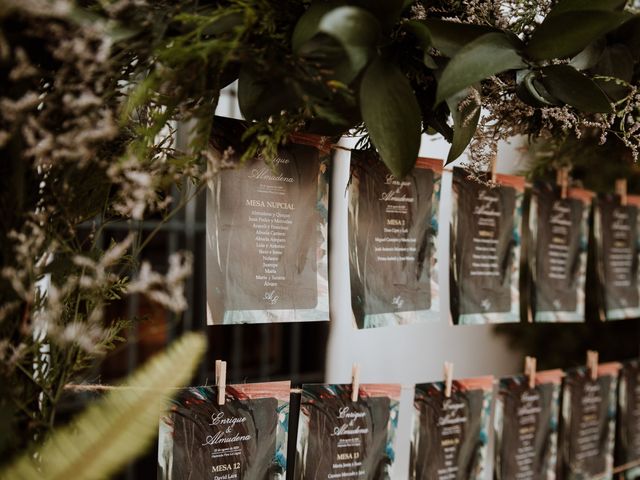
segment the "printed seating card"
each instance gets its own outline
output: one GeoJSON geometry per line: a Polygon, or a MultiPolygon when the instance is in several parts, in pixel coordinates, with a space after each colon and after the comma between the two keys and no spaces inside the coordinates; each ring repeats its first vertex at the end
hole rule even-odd
{"type": "Polygon", "coordinates": [[[414,401],[414,416],[410,465],[410,480],[454,480],[459,479],[476,480],[485,479],[493,376],[463,380],[453,380],[451,397],[445,398],[443,382],[439,382],[416,385],[414,401]]]}
{"type": "Polygon", "coordinates": [[[412,173],[401,180],[396,179],[374,151],[351,151],[351,180],[349,190],[349,244],[352,306],[356,323],[359,328],[379,327],[439,320],[439,292],[436,263],[436,243],[438,228],[438,210],[441,180],[442,162],[438,160],[419,158],[412,173]]]}
{"type": "Polygon", "coordinates": [[[218,157],[236,163],[235,168],[221,170],[210,184],[207,207],[207,324],[228,324],[328,320],[327,229],[328,208],[327,157],[312,146],[293,143],[281,148],[277,156],[271,159],[253,158],[242,165],[236,164],[243,149],[239,141],[244,130],[243,123],[236,120],[215,118],[212,153],[218,157]]]}
{"type": "Polygon", "coordinates": [[[528,252],[531,319],[536,322],[556,322],[585,321],[585,285],[587,262],[588,232],[588,222],[592,193],[585,190],[569,188],[565,199],[561,198],[561,192],[558,186],[545,182],[536,182],[533,188],[529,213],[529,245],[528,252]]]}
{"type": "Polygon", "coordinates": [[[619,196],[608,194],[599,196],[596,203],[594,219],[594,228],[598,254],[598,272],[603,319],[612,320],[640,317],[640,285],[638,281],[640,254],[640,237],[639,230],[640,196],[627,196],[627,205],[621,205],[619,196]]]}
{"type": "Polygon", "coordinates": [[[494,419],[495,433],[495,447],[494,480],[524,479],[531,480],[556,480],[559,414],[561,381],[563,374],[562,370],[537,371],[534,388],[529,388],[529,378],[523,374],[500,379],[494,419]]]}
{"type": "Polygon", "coordinates": [[[616,363],[599,364],[597,379],[594,381],[586,367],[579,367],[566,371],[563,383],[561,425],[559,439],[559,478],[566,480],[580,480],[590,478],[607,478],[612,475],[614,446],[618,372],[620,365],[616,363]]]}
{"type": "Polygon", "coordinates": [[[400,385],[385,385],[363,384],[359,390],[359,398],[355,403],[351,399],[351,385],[303,385],[297,436],[297,450],[294,480],[320,480],[341,479],[378,480],[391,479],[391,466],[394,460],[394,445],[399,411],[400,385]]]}
{"type": "Polygon", "coordinates": [[[248,479],[271,480],[284,480],[286,476],[287,437],[289,411],[290,381],[255,384],[227,385],[225,405],[219,406],[217,402],[217,387],[194,387],[181,390],[172,404],[170,412],[160,420],[158,458],[158,478],[165,480],[237,480],[248,479]]]}
{"type": "Polygon", "coordinates": [[[626,478],[640,478],[640,360],[631,360],[623,363],[619,373],[618,402],[618,411],[616,432],[615,465],[621,469],[625,469],[626,478]]]}
{"type": "Polygon", "coordinates": [[[524,189],[524,178],[502,175],[496,175],[496,186],[491,186],[469,177],[469,173],[459,168],[453,168],[453,179],[451,273],[451,287],[450,298],[453,321],[457,324],[475,324],[509,322],[518,322],[520,318],[519,271],[522,224],[522,204],[524,189]]]}

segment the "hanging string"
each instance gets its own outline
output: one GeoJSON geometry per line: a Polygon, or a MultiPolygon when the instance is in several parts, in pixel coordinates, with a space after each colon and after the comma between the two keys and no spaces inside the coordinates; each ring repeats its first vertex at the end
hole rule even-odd
{"type": "MultiPolygon", "coordinates": [[[[63,389],[76,392],[94,392],[117,391],[127,390],[156,391],[164,391],[167,389],[159,389],[147,387],[142,387],[118,385],[92,384],[74,384],[70,383],[65,385],[63,389]]],[[[204,384],[206,385],[183,387],[175,387],[171,390],[182,390],[190,388],[215,388],[215,385],[204,384]]],[[[291,388],[289,393],[302,393],[302,388],[291,388]]]]}

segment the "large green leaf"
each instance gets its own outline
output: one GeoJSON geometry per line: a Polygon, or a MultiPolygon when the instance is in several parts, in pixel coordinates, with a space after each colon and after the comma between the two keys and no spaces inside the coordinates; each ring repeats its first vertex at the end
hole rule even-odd
{"type": "Polygon", "coordinates": [[[535,60],[547,60],[572,56],[577,54],[591,43],[605,34],[615,29],[630,19],[631,15],[625,12],[591,10],[589,11],[570,11],[546,18],[536,29],[533,33],[525,51],[528,56],[535,60]]]}
{"type": "Polygon", "coordinates": [[[372,141],[386,165],[397,178],[402,178],[413,168],[419,151],[421,134],[421,116],[419,107],[414,93],[409,82],[402,72],[393,64],[377,57],[366,69],[362,81],[360,91],[360,98],[362,117],[369,133],[372,141]]]}
{"type": "Polygon", "coordinates": [[[568,65],[553,65],[542,68],[541,72],[542,74],[542,82],[552,96],[563,102],[572,106],[581,111],[591,113],[608,113],[612,111],[612,108],[608,98],[595,82],[572,67],[568,65]]]}
{"type": "Polygon", "coordinates": [[[453,22],[437,19],[426,19],[421,21],[429,30],[431,37],[433,46],[437,49],[444,55],[448,57],[452,57],[462,48],[466,45],[479,37],[488,33],[492,33],[501,32],[498,29],[491,27],[453,22]]]}
{"type": "Polygon", "coordinates": [[[556,16],[567,12],[584,11],[608,11],[621,10],[627,2],[627,0],[563,0],[559,2],[551,9],[546,18],[556,16]]]}
{"type": "Polygon", "coordinates": [[[327,34],[337,39],[342,45],[349,56],[354,69],[359,70],[366,66],[380,38],[380,24],[374,15],[362,8],[351,6],[343,6],[331,10],[323,16],[318,27],[319,31],[327,34]]]}
{"type": "Polygon", "coordinates": [[[301,47],[319,33],[319,27],[322,17],[339,5],[335,2],[325,2],[327,3],[314,2],[308,9],[299,19],[294,29],[292,36],[292,48],[294,53],[298,53],[301,47]]]}
{"type": "Polygon", "coordinates": [[[466,99],[471,92],[470,88],[449,98],[447,103],[451,112],[454,127],[452,144],[447,157],[446,164],[451,163],[463,153],[473,137],[480,117],[481,109],[475,102],[471,102],[461,107],[461,102],[466,99]]]}
{"type": "Polygon", "coordinates": [[[501,33],[488,33],[478,38],[467,45],[456,54],[446,66],[438,83],[436,99],[437,104],[473,84],[503,71],[521,68],[525,65],[515,47],[509,38],[501,33]]]}
{"type": "Polygon", "coordinates": [[[175,389],[184,385],[189,381],[206,347],[205,336],[188,332],[165,352],[153,358],[131,376],[119,389],[111,391],[90,406],[66,427],[60,429],[36,450],[40,465],[34,462],[34,452],[26,453],[0,473],[0,480],[83,480],[108,478],[146,449],[157,433],[159,417],[166,411],[171,396],[175,394],[175,389]]]}

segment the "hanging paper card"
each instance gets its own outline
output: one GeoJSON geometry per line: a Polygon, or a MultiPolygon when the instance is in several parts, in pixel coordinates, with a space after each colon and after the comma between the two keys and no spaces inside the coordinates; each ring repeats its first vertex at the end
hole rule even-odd
{"type": "Polygon", "coordinates": [[[351,399],[351,385],[303,385],[297,439],[297,450],[294,480],[324,480],[345,478],[364,480],[378,480],[391,479],[391,467],[394,460],[394,446],[399,410],[400,385],[360,385],[359,398],[355,403],[351,399]]]}
{"type": "Polygon", "coordinates": [[[160,420],[158,458],[158,478],[165,480],[238,480],[245,479],[268,480],[284,480],[286,475],[287,434],[288,428],[290,382],[273,382],[258,384],[228,385],[226,389],[226,400],[223,406],[217,404],[217,387],[194,387],[181,390],[173,402],[170,412],[160,420]]]}
{"type": "Polygon", "coordinates": [[[419,158],[412,173],[401,180],[396,179],[374,151],[351,151],[351,178],[349,190],[349,239],[352,306],[356,323],[359,328],[379,327],[439,320],[439,292],[436,263],[436,243],[438,227],[438,207],[441,181],[442,161],[419,158]]]}
{"type": "Polygon", "coordinates": [[[558,322],[585,321],[585,284],[587,261],[588,233],[588,220],[592,194],[585,190],[569,188],[565,199],[561,198],[560,188],[547,182],[536,182],[533,189],[529,213],[529,245],[528,252],[531,319],[536,322],[558,322]]]}
{"type": "Polygon", "coordinates": [[[312,146],[292,143],[281,149],[275,159],[251,158],[240,166],[237,162],[243,150],[240,141],[244,128],[241,122],[228,119],[215,119],[212,154],[236,167],[219,171],[210,184],[207,207],[207,324],[226,324],[328,320],[327,231],[328,203],[327,165],[328,157],[312,146]]]}
{"type": "Polygon", "coordinates": [[[451,286],[450,297],[453,320],[458,324],[475,324],[509,322],[518,322],[520,317],[519,292],[519,270],[522,223],[522,203],[524,188],[524,178],[497,174],[496,183],[493,187],[471,178],[465,170],[453,168],[453,202],[452,209],[451,286]]]}
{"type": "Polygon", "coordinates": [[[559,456],[558,460],[560,476],[563,480],[574,480],[607,478],[611,476],[613,466],[616,408],[617,399],[616,395],[619,365],[618,363],[599,364],[597,380],[593,381],[587,367],[579,367],[567,371],[563,383],[561,425],[559,439],[559,456]]]}
{"type": "Polygon", "coordinates": [[[627,205],[620,205],[620,196],[608,194],[599,196],[596,203],[594,219],[594,232],[597,244],[598,260],[598,273],[603,319],[612,320],[640,317],[640,286],[638,282],[640,254],[640,224],[639,220],[640,206],[640,196],[627,196],[627,205]]]}
{"type": "Polygon", "coordinates": [[[500,379],[494,419],[495,433],[495,452],[494,479],[499,480],[524,479],[531,480],[556,480],[557,451],[560,397],[560,389],[563,372],[559,370],[537,372],[534,388],[529,388],[529,378],[523,374],[500,379]]]}
{"type": "Polygon", "coordinates": [[[625,472],[627,478],[631,479],[640,477],[640,360],[632,360],[623,363],[619,375],[618,398],[618,411],[616,432],[615,457],[616,467],[625,472]]]}
{"type": "Polygon", "coordinates": [[[475,480],[485,479],[493,376],[453,381],[451,397],[446,398],[444,394],[444,384],[440,382],[416,385],[414,401],[414,415],[410,465],[410,480],[454,480],[458,479],[475,480]]]}

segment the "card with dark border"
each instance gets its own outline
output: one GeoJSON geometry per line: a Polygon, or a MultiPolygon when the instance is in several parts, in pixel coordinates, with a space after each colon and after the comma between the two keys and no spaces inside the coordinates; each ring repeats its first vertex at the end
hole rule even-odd
{"type": "Polygon", "coordinates": [[[359,328],[383,327],[439,320],[440,314],[436,248],[438,229],[438,211],[441,181],[442,161],[418,157],[414,170],[400,181],[394,177],[375,152],[354,150],[351,154],[351,177],[349,187],[349,250],[352,306],[356,323],[359,328]]]}
{"type": "Polygon", "coordinates": [[[516,375],[500,379],[494,416],[495,435],[494,466],[494,480],[520,479],[525,480],[556,480],[559,415],[561,383],[563,374],[562,370],[537,371],[535,378],[535,385],[531,389],[528,376],[516,375]]]}
{"type": "Polygon", "coordinates": [[[392,479],[392,467],[395,457],[395,432],[397,427],[399,410],[400,385],[370,384],[360,385],[358,401],[353,402],[351,396],[351,385],[325,385],[303,385],[298,426],[294,480],[329,480],[333,479],[382,480],[392,479]]]}
{"type": "Polygon", "coordinates": [[[460,168],[453,168],[453,191],[450,260],[450,300],[452,317],[455,324],[474,324],[520,322],[520,300],[519,281],[522,228],[522,204],[524,192],[524,178],[505,175],[496,175],[495,186],[470,177],[470,173],[460,168]]]}
{"type": "Polygon", "coordinates": [[[485,478],[487,463],[487,453],[493,377],[483,377],[453,381],[451,396],[446,399],[443,382],[438,382],[415,385],[413,430],[410,457],[410,480],[479,480],[485,478]]]}
{"type": "Polygon", "coordinates": [[[562,388],[562,411],[559,441],[558,473],[561,480],[576,480],[608,478],[612,475],[614,451],[618,372],[621,364],[615,363],[599,364],[596,380],[591,380],[591,374],[585,366],[566,370],[562,388]]]}
{"type": "Polygon", "coordinates": [[[158,451],[158,480],[284,480],[286,476],[287,440],[289,409],[290,381],[251,384],[227,385],[224,405],[217,405],[217,387],[193,387],[180,390],[171,405],[169,413],[160,419],[158,451]]]}

